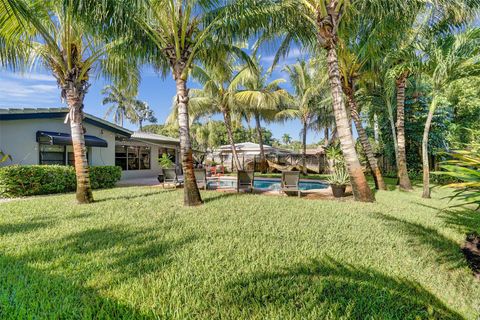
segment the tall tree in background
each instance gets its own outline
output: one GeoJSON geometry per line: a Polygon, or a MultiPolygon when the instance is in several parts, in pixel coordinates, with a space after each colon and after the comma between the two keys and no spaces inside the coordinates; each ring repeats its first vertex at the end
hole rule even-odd
{"type": "MultiPolygon", "coordinates": [[[[98,31],[107,32],[114,27],[104,25],[102,19],[113,21],[109,17],[117,12],[114,7],[105,7],[92,1],[75,1],[71,0],[57,1],[33,2],[21,0],[2,0],[0,7],[0,34],[6,45],[15,44],[19,51],[27,52],[30,59],[34,62],[40,61],[54,76],[61,91],[61,96],[67,103],[69,110],[65,121],[70,124],[75,163],[77,185],[76,198],[78,203],[88,203],[93,202],[93,198],[84,137],[85,129],[83,125],[83,102],[88,89],[90,76],[95,67],[100,67],[105,74],[114,73],[120,76],[126,66],[132,64],[120,61],[123,57],[121,48],[127,41],[118,39],[108,42],[104,42],[105,38],[98,31]],[[89,7],[88,18],[86,13],[81,10],[89,7]]],[[[124,2],[117,5],[129,11],[124,2]]],[[[113,20],[122,21],[121,17],[117,16],[118,20],[113,20]]]]}
{"type": "Polygon", "coordinates": [[[259,62],[259,58],[252,58],[254,66],[245,66],[239,73],[236,78],[236,82],[242,85],[244,89],[235,94],[235,98],[242,107],[244,113],[254,118],[257,137],[260,149],[260,160],[262,171],[266,171],[265,157],[265,153],[263,144],[264,138],[263,139],[261,120],[270,121],[275,120],[278,112],[286,105],[288,98],[288,92],[278,86],[286,81],[281,78],[268,81],[268,77],[259,62]]]}
{"type": "MultiPolygon", "coordinates": [[[[184,205],[189,206],[201,205],[202,201],[196,182],[194,172],[192,147],[190,138],[189,107],[189,92],[187,84],[192,66],[194,62],[207,65],[213,64],[223,58],[218,56],[231,48],[228,42],[232,40],[232,28],[222,29],[231,33],[218,38],[217,32],[230,20],[233,13],[240,19],[245,7],[233,7],[229,4],[225,7],[221,7],[217,3],[196,0],[184,1],[150,0],[146,11],[138,13],[138,21],[140,26],[149,36],[155,47],[151,59],[152,63],[165,73],[170,69],[176,84],[176,98],[178,106],[178,124],[180,135],[180,145],[182,157],[182,164],[185,177],[184,198],[184,205]]],[[[240,56],[244,52],[237,52],[240,56]]]]}
{"type": "Polygon", "coordinates": [[[153,110],[152,110],[147,102],[138,99],[134,99],[132,103],[133,104],[133,108],[136,115],[136,119],[139,126],[139,130],[142,131],[144,122],[156,123],[157,119],[154,114],[153,110]]]}
{"type": "Polygon", "coordinates": [[[303,173],[307,175],[306,156],[306,148],[307,134],[308,130],[311,126],[313,121],[318,118],[318,115],[324,112],[324,106],[330,103],[328,96],[328,80],[325,66],[311,61],[300,60],[292,65],[286,66],[284,70],[288,73],[291,85],[295,94],[292,100],[293,108],[280,112],[286,113],[300,120],[302,127],[301,133],[302,139],[302,161],[303,173]]]}
{"type": "Polygon", "coordinates": [[[133,98],[125,93],[125,90],[116,86],[111,85],[107,85],[101,92],[105,96],[102,101],[102,105],[110,105],[107,109],[105,113],[105,118],[107,118],[113,114],[113,122],[119,125],[124,126],[124,119],[127,119],[133,123],[138,121],[137,119],[137,115],[134,108],[133,102],[133,98]]]}
{"type": "Polygon", "coordinates": [[[431,101],[425,125],[422,142],[423,183],[422,198],[430,198],[430,189],[429,185],[430,175],[428,146],[429,142],[429,134],[434,114],[442,99],[445,99],[449,86],[454,85],[456,81],[480,75],[480,28],[475,28],[456,34],[443,35],[433,41],[425,49],[426,65],[425,72],[431,85],[431,101]]]}

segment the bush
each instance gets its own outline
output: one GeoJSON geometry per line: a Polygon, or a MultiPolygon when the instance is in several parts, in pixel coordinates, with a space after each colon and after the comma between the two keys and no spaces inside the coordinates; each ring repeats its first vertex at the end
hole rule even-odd
{"type": "Polygon", "coordinates": [[[117,181],[119,181],[121,177],[121,167],[115,166],[97,166],[90,168],[90,172],[91,184],[93,189],[110,188],[114,187],[117,181]]]}
{"type": "MultiPolygon", "coordinates": [[[[76,187],[76,179],[74,167],[69,166],[51,165],[28,165],[26,166],[16,165],[0,168],[0,196],[5,197],[15,197],[37,195],[70,192],[75,191],[76,187]]],[[[91,183],[93,189],[106,188],[112,188],[121,176],[121,168],[112,166],[104,166],[100,167],[90,167],[91,183]]]]}

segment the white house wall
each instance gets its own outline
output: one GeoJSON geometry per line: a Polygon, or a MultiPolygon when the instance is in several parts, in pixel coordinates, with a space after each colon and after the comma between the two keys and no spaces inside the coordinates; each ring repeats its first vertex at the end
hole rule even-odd
{"type": "MultiPolygon", "coordinates": [[[[39,164],[39,145],[36,139],[36,131],[48,131],[64,133],[70,134],[70,126],[63,123],[64,118],[51,118],[47,119],[0,120],[0,150],[12,156],[13,164],[20,164],[24,165],[33,164],[39,164]]],[[[89,148],[89,158],[91,166],[115,165],[115,133],[95,126],[85,122],[86,134],[98,137],[107,141],[109,147],[105,148],[93,147],[89,148]]],[[[0,165],[0,166],[12,164],[12,162],[8,161],[0,165]]]]}

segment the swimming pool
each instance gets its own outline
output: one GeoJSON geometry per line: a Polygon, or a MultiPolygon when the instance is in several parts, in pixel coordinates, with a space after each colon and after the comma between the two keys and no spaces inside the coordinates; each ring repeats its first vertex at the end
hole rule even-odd
{"type": "MultiPolygon", "coordinates": [[[[276,191],[280,190],[281,181],[278,179],[257,179],[257,177],[254,181],[254,188],[263,191],[276,191]]],[[[236,188],[236,180],[228,178],[222,179],[216,180],[218,179],[208,181],[207,185],[208,189],[229,188],[236,188]]],[[[319,181],[307,181],[303,180],[299,182],[299,186],[300,190],[324,189],[329,187],[328,185],[319,181]]]]}

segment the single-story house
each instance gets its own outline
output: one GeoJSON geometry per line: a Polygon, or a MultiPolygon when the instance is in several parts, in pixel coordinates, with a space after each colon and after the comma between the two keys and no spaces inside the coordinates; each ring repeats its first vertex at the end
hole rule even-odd
{"type": "MultiPolygon", "coordinates": [[[[74,158],[69,125],[64,123],[68,108],[10,108],[8,109],[0,109],[0,150],[11,156],[12,160],[0,164],[0,166],[15,164],[45,164],[73,165],[74,158]]],[[[169,154],[179,168],[179,139],[143,132],[134,132],[105,120],[85,113],[84,125],[86,130],[85,137],[88,162],[92,166],[116,165],[122,167],[122,179],[140,178],[157,176],[161,171],[158,160],[164,152],[169,154]]]]}

